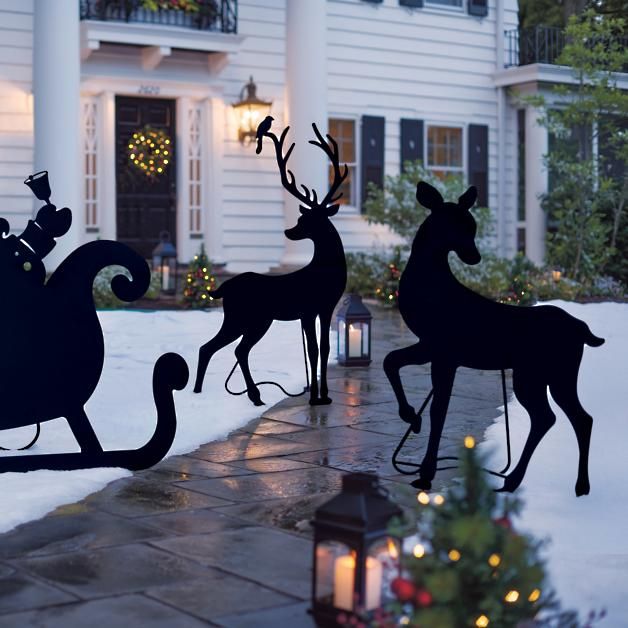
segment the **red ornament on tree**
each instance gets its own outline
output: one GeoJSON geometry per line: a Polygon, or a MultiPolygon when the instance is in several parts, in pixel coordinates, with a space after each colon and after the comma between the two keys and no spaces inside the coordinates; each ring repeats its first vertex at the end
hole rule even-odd
{"type": "Polygon", "coordinates": [[[419,589],[416,594],[415,599],[416,604],[420,607],[426,607],[430,606],[433,600],[432,596],[431,596],[430,592],[425,589],[419,589]]]}
{"type": "Polygon", "coordinates": [[[508,516],[505,515],[499,518],[495,519],[494,518],[494,523],[499,526],[509,531],[512,531],[513,529],[512,523],[508,516]]]}
{"type": "Polygon", "coordinates": [[[399,601],[404,602],[412,600],[416,593],[416,586],[410,581],[403,578],[395,578],[391,584],[391,589],[399,601]]]}

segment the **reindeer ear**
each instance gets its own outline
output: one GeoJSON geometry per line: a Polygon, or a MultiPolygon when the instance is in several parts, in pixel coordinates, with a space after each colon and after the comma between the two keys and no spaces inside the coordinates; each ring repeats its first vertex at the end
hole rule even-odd
{"type": "Polygon", "coordinates": [[[420,181],[417,186],[416,197],[418,202],[424,207],[432,211],[441,209],[444,201],[441,195],[436,188],[423,181],[420,181]]]}
{"type": "Polygon", "coordinates": [[[338,212],[339,208],[339,204],[334,204],[327,207],[326,212],[329,217],[333,216],[338,212]]]}
{"type": "Polygon", "coordinates": [[[299,212],[303,215],[309,213],[310,209],[301,205],[299,207],[299,212]]]}
{"type": "Polygon", "coordinates": [[[477,190],[475,186],[471,186],[465,193],[458,198],[458,205],[461,210],[468,210],[473,207],[477,199],[477,190]]]}

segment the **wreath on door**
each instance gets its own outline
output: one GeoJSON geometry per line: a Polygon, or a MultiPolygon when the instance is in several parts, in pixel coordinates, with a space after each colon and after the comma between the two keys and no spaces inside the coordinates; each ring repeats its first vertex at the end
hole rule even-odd
{"type": "Polygon", "coordinates": [[[138,169],[147,177],[151,179],[157,178],[165,172],[169,165],[172,159],[172,140],[161,130],[146,126],[133,133],[127,144],[128,157],[132,166],[138,169]]]}

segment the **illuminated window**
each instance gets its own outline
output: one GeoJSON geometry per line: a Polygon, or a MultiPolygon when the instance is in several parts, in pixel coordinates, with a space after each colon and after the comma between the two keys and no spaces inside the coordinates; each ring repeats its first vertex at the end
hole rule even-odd
{"type": "MultiPolygon", "coordinates": [[[[341,119],[329,119],[329,133],[336,141],[339,148],[340,168],[346,163],[349,170],[349,174],[338,190],[338,193],[342,192],[343,196],[339,199],[338,204],[357,206],[357,153],[355,129],[356,125],[354,120],[341,119]]],[[[329,179],[330,185],[333,180],[333,166],[329,165],[329,179]]]]}
{"type": "Polygon", "coordinates": [[[433,171],[436,175],[442,178],[449,175],[463,175],[463,129],[458,127],[428,126],[427,141],[427,167],[433,171]]]}

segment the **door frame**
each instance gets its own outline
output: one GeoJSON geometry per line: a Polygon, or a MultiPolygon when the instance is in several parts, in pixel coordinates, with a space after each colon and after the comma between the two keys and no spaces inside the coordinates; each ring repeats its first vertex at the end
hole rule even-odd
{"type": "MultiPolygon", "coordinates": [[[[106,77],[92,77],[83,75],[80,92],[81,98],[94,98],[98,105],[98,170],[97,174],[99,227],[96,232],[86,234],[86,241],[98,238],[116,240],[116,224],[115,123],[115,96],[123,96],[174,100],[176,108],[176,140],[177,152],[176,163],[177,199],[176,208],[177,232],[176,245],[179,261],[184,263],[190,260],[203,242],[212,261],[224,262],[223,211],[223,161],[226,126],[232,127],[234,122],[224,101],[221,89],[217,86],[194,84],[152,78],[148,80],[106,77]],[[203,193],[202,238],[190,238],[188,209],[189,189],[187,182],[187,159],[185,155],[188,143],[187,112],[191,103],[201,104],[202,110],[201,120],[203,143],[202,189],[203,193]],[[147,88],[157,92],[146,94],[147,88]]],[[[81,166],[80,177],[84,177],[83,164],[83,145],[80,146],[81,166]]],[[[80,186],[84,195],[84,185],[80,186]]]]}

